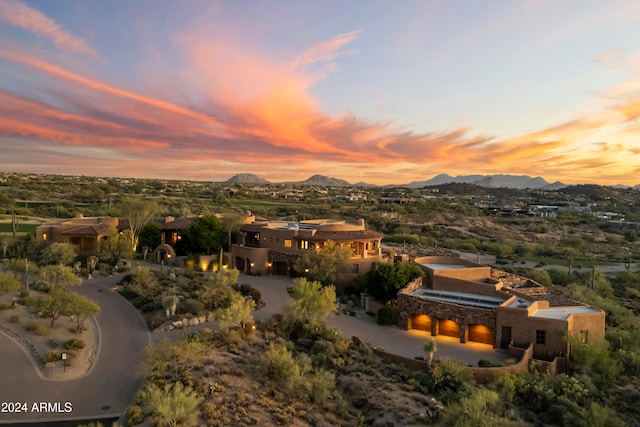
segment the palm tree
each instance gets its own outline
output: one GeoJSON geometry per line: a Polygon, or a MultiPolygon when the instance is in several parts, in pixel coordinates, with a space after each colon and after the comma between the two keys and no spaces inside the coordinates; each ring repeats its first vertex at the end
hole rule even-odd
{"type": "Polygon", "coordinates": [[[432,367],[433,355],[437,350],[437,343],[433,338],[423,345],[423,350],[425,354],[425,358],[428,362],[429,363],[429,367],[432,367]]]}

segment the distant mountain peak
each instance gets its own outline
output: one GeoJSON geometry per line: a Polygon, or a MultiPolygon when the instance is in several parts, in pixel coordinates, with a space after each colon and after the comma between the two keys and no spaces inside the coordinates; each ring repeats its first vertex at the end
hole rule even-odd
{"type": "Polygon", "coordinates": [[[254,174],[248,173],[239,173],[230,178],[224,182],[231,183],[246,183],[267,184],[271,182],[261,177],[254,174]]]}
{"type": "Polygon", "coordinates": [[[292,182],[291,184],[298,185],[309,185],[332,186],[349,186],[353,185],[344,180],[336,178],[324,176],[323,175],[316,174],[303,181],[296,182],[292,182]]]}
{"type": "MultiPolygon", "coordinates": [[[[545,188],[550,185],[546,180],[539,176],[533,178],[526,175],[510,175],[506,174],[484,175],[470,175],[453,177],[447,174],[439,174],[429,180],[423,181],[414,181],[406,185],[411,188],[420,188],[420,187],[441,185],[449,183],[461,183],[472,184],[484,187],[493,188],[536,189],[541,188],[545,188]]],[[[566,185],[561,183],[552,184],[560,188],[566,185]]]]}

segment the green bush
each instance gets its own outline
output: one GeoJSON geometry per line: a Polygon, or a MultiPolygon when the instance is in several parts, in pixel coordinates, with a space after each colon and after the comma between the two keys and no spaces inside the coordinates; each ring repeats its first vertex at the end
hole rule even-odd
{"type": "Polygon", "coordinates": [[[205,313],[205,306],[202,302],[195,299],[189,298],[178,304],[176,312],[180,314],[186,314],[201,315],[205,313]]]}
{"type": "Polygon", "coordinates": [[[392,325],[396,324],[396,320],[397,314],[393,308],[384,306],[378,309],[377,318],[377,323],[381,325],[392,325]]]}
{"type": "Polygon", "coordinates": [[[51,362],[55,362],[61,360],[61,354],[60,352],[56,350],[52,350],[45,356],[44,361],[47,363],[51,362]]]}
{"type": "Polygon", "coordinates": [[[82,339],[73,338],[64,343],[64,347],[65,349],[70,350],[81,349],[85,347],[85,343],[82,339]]]}
{"type": "Polygon", "coordinates": [[[14,323],[19,323],[19,316],[14,314],[15,315],[11,315],[8,320],[10,322],[8,323],[16,324],[14,323]]]}
{"type": "Polygon", "coordinates": [[[126,412],[125,419],[125,425],[129,427],[137,425],[142,423],[144,419],[144,414],[141,407],[138,405],[133,405],[128,408],[126,412]]]}

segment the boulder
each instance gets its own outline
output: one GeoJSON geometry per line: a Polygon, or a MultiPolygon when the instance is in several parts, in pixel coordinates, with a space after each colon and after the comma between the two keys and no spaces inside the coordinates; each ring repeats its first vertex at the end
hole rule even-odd
{"type": "Polygon", "coordinates": [[[196,326],[200,324],[199,319],[195,317],[190,319],[189,320],[189,326],[196,326]]]}
{"type": "Polygon", "coordinates": [[[183,327],[183,323],[180,321],[175,321],[171,323],[171,325],[173,328],[180,329],[183,327]]]}

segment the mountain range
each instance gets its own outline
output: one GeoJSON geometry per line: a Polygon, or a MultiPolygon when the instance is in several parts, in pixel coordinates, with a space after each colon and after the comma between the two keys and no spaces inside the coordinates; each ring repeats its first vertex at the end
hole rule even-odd
{"type": "MultiPolygon", "coordinates": [[[[532,177],[525,175],[510,175],[506,174],[486,175],[462,175],[453,177],[447,174],[440,174],[428,180],[418,181],[413,181],[407,184],[392,185],[396,187],[418,188],[441,185],[451,183],[466,183],[488,188],[540,189],[551,190],[557,190],[569,186],[559,181],[550,183],[540,176],[532,177]]],[[[353,184],[341,179],[316,174],[303,181],[280,182],[277,184],[297,185],[301,186],[308,185],[346,187],[350,186],[357,187],[376,187],[376,185],[360,182],[353,184]]],[[[247,173],[241,173],[235,175],[224,182],[231,183],[271,184],[273,183],[255,174],[247,173]]],[[[633,187],[624,186],[624,188],[633,188],[640,191],[640,185],[633,187]]]]}

